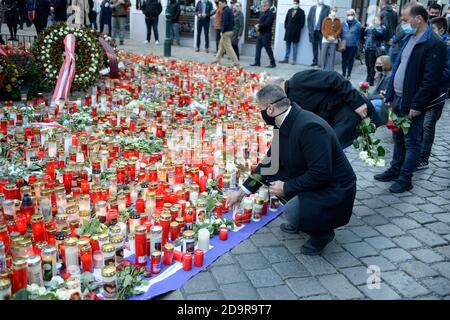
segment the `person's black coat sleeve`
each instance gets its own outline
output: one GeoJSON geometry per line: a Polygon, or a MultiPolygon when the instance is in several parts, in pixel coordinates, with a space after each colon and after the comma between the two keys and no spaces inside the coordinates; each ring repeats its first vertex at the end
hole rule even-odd
{"type": "Polygon", "coordinates": [[[291,15],[291,10],[293,9],[289,9],[287,13],[285,19],[284,26],[285,30],[287,28],[289,16],[291,15]]]}
{"type": "MultiPolygon", "coordinates": [[[[243,184],[243,185],[246,189],[252,193],[255,193],[261,187],[261,183],[255,182],[251,177],[248,177],[243,184]]],[[[255,174],[261,175],[261,178],[262,176],[262,178],[261,182],[265,184],[267,184],[267,176],[262,175],[261,174],[261,168],[267,166],[260,163],[258,165],[252,173],[252,175],[255,174]]],[[[271,156],[271,149],[270,147],[266,154],[266,158],[271,156]]]]}
{"type": "Polygon", "coordinates": [[[332,170],[332,140],[325,128],[317,123],[309,123],[304,129],[302,134],[298,138],[298,145],[305,158],[307,169],[305,173],[300,176],[289,180],[284,183],[284,192],[287,197],[290,198],[302,192],[314,191],[320,189],[329,184],[333,173],[332,170]]]}
{"type": "Polygon", "coordinates": [[[264,19],[263,18],[261,22],[260,20],[259,27],[260,29],[265,28],[270,28],[272,26],[275,16],[273,12],[269,10],[269,12],[264,19]]]}
{"type": "Polygon", "coordinates": [[[430,46],[428,54],[426,58],[424,70],[424,75],[419,88],[413,98],[411,102],[411,109],[418,111],[423,111],[427,104],[435,98],[435,96],[433,96],[436,92],[435,88],[440,86],[440,82],[441,76],[445,66],[446,62],[446,46],[444,42],[440,41],[434,45],[430,46]]]}
{"type": "Polygon", "coordinates": [[[299,8],[298,11],[299,9],[300,19],[299,24],[299,28],[300,30],[304,27],[305,23],[305,14],[304,10],[303,10],[299,8]]]}

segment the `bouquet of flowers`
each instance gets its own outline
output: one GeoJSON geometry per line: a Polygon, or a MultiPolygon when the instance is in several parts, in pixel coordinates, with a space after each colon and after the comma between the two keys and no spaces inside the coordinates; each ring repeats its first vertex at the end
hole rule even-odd
{"type": "Polygon", "coordinates": [[[365,95],[368,93],[369,83],[367,82],[360,82],[359,85],[359,91],[365,95]]]}
{"type": "Polygon", "coordinates": [[[411,122],[409,118],[407,116],[401,117],[398,116],[394,113],[393,113],[391,108],[389,108],[388,119],[388,121],[386,125],[388,129],[389,129],[394,133],[399,133],[401,130],[405,136],[407,135],[410,127],[411,122]]]}
{"type": "Polygon", "coordinates": [[[357,129],[360,134],[358,138],[354,140],[353,144],[354,148],[359,149],[359,158],[364,161],[367,165],[372,166],[385,166],[385,161],[380,157],[384,157],[385,153],[384,148],[380,144],[381,140],[373,138],[373,135],[376,131],[376,126],[372,123],[370,118],[366,118],[358,125],[357,129]]]}

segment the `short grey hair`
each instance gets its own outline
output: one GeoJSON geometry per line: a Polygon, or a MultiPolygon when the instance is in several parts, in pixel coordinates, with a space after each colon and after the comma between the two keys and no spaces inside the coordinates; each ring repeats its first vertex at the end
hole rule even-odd
{"type": "Polygon", "coordinates": [[[242,7],[241,3],[239,2],[237,2],[233,4],[233,6],[238,8],[241,9],[242,7]]]}
{"type": "Polygon", "coordinates": [[[262,0],[261,2],[261,6],[264,4],[268,4],[270,7],[271,4],[269,0],[262,0]]]}
{"type": "Polygon", "coordinates": [[[284,91],[279,85],[270,84],[265,86],[260,90],[258,91],[257,96],[257,100],[259,104],[266,107],[270,104],[277,108],[288,107],[290,106],[290,101],[287,97],[286,93],[284,91]],[[276,101],[279,102],[272,103],[276,101]]]}
{"type": "Polygon", "coordinates": [[[266,82],[267,86],[269,84],[277,85],[283,88],[284,79],[282,77],[278,77],[275,76],[267,78],[266,82]]]}

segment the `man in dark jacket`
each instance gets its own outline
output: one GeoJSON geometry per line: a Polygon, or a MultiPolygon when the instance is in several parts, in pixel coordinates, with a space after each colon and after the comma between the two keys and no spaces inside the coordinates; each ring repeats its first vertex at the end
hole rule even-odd
{"type": "Polygon", "coordinates": [[[259,32],[257,39],[255,58],[255,62],[250,66],[261,66],[260,61],[262,48],[264,47],[268,55],[270,60],[270,64],[267,68],[275,68],[276,66],[275,60],[271,46],[272,36],[272,27],[275,19],[275,15],[270,8],[270,4],[268,0],[261,0],[261,9],[262,11],[259,18],[258,24],[254,25],[258,33],[259,32]]]}
{"type": "Polygon", "coordinates": [[[158,24],[159,16],[162,11],[162,6],[159,0],[146,0],[142,5],[142,12],[144,13],[147,30],[147,34],[146,39],[144,43],[150,43],[151,39],[151,30],[153,27],[153,31],[155,40],[155,44],[158,45],[159,43],[158,24]]]}
{"type": "Polygon", "coordinates": [[[402,26],[407,35],[392,73],[392,78],[387,90],[385,102],[391,105],[394,113],[399,116],[408,117],[411,121],[408,133],[404,135],[402,130],[398,132],[393,131],[394,148],[393,157],[388,170],[373,177],[379,181],[394,181],[389,190],[393,193],[401,193],[413,188],[411,180],[420,159],[422,146],[422,134],[424,118],[424,109],[437,97],[439,84],[446,61],[446,47],[444,43],[432,30],[428,25],[428,13],[422,5],[407,3],[402,10],[402,20],[406,23],[402,26]]]}
{"type": "Polygon", "coordinates": [[[171,37],[172,43],[175,39],[175,44],[180,47],[180,20],[179,22],[181,10],[179,2],[176,0],[170,0],[171,16],[171,22],[170,20],[171,25],[171,29],[172,33],[171,32],[171,37]]]}
{"type": "Polygon", "coordinates": [[[299,72],[295,74],[288,80],[284,81],[280,78],[269,78],[268,83],[276,84],[284,89],[289,99],[299,105],[304,109],[312,112],[326,120],[333,129],[343,149],[351,145],[358,135],[356,128],[362,119],[369,116],[377,126],[383,125],[377,115],[373,106],[368,99],[352,86],[351,82],[335,71],[327,71],[311,69],[299,72]]]}
{"type": "Polygon", "coordinates": [[[209,38],[210,18],[213,11],[213,7],[212,3],[208,0],[201,0],[197,3],[195,12],[197,16],[197,31],[196,48],[195,52],[199,52],[200,48],[200,42],[202,30],[204,31],[205,37],[205,50],[208,54],[209,50],[209,38]]]}
{"type": "Polygon", "coordinates": [[[381,25],[385,26],[386,30],[384,37],[384,45],[386,50],[389,51],[389,47],[390,47],[389,43],[395,33],[396,28],[399,22],[399,18],[398,13],[394,11],[390,3],[390,0],[383,0],[380,2],[381,12],[380,10],[381,25]]]}
{"type": "Polygon", "coordinates": [[[237,1],[233,6],[234,22],[233,35],[231,40],[233,49],[235,52],[238,59],[239,60],[240,59],[239,50],[239,41],[243,33],[244,27],[244,17],[242,11],[241,4],[237,1]]]}
{"type": "Polygon", "coordinates": [[[30,11],[36,10],[36,18],[32,21],[35,26],[37,34],[39,34],[46,28],[48,21],[48,17],[50,14],[50,4],[49,0],[28,0],[27,5],[27,10],[30,11]]]}
{"type": "MultiPolygon", "coordinates": [[[[53,4],[54,12],[54,18],[55,22],[62,21],[62,22],[66,22],[67,20],[67,0],[54,0],[53,4]]],[[[94,0],[96,1],[98,0],[94,0]]]]}
{"type": "MultiPolygon", "coordinates": [[[[356,177],[351,166],[342,150],[337,138],[331,127],[321,118],[290,101],[283,90],[277,85],[267,85],[258,92],[257,97],[259,107],[263,118],[268,125],[272,125],[279,129],[275,133],[268,155],[270,162],[270,167],[261,163],[257,167],[254,172],[262,176],[262,183],[270,185],[269,193],[287,201],[284,209],[284,213],[289,223],[283,224],[279,227],[286,233],[296,233],[300,230],[312,236],[301,248],[301,253],[308,255],[318,255],[334,237],[334,229],[347,224],[350,219],[356,193],[356,177]]],[[[249,178],[244,183],[240,190],[230,195],[228,201],[231,209],[247,194],[256,192],[261,185],[249,178]]]]}
{"type": "Polygon", "coordinates": [[[317,5],[312,6],[309,11],[308,16],[308,22],[309,40],[312,44],[313,52],[313,62],[311,66],[316,66],[319,64],[318,57],[319,51],[319,47],[321,50],[322,38],[321,28],[324,18],[330,14],[330,7],[324,4],[324,0],[317,0],[317,5]]]}
{"type": "Polygon", "coordinates": [[[227,5],[227,0],[219,0],[219,5],[222,13],[221,18],[221,36],[218,49],[215,60],[214,59],[213,63],[220,63],[221,58],[224,52],[230,57],[233,62],[234,67],[235,66],[239,65],[239,61],[234,50],[232,46],[231,39],[233,35],[234,23],[234,16],[232,10],[227,5]]]}
{"type": "Polygon", "coordinates": [[[285,34],[284,39],[286,43],[286,48],[284,60],[278,61],[281,63],[288,63],[289,59],[291,46],[293,47],[293,55],[292,64],[296,64],[297,52],[297,46],[300,39],[300,34],[303,27],[305,23],[305,14],[303,10],[299,6],[299,0],[294,0],[294,4],[292,8],[288,10],[286,16],[284,25],[285,29],[285,34]]]}

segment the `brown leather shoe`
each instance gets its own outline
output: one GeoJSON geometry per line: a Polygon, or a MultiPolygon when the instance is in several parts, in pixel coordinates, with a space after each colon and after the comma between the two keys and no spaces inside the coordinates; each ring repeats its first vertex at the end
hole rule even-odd
{"type": "Polygon", "coordinates": [[[199,52],[199,48],[197,48],[196,47],[195,52],[199,52]]]}

